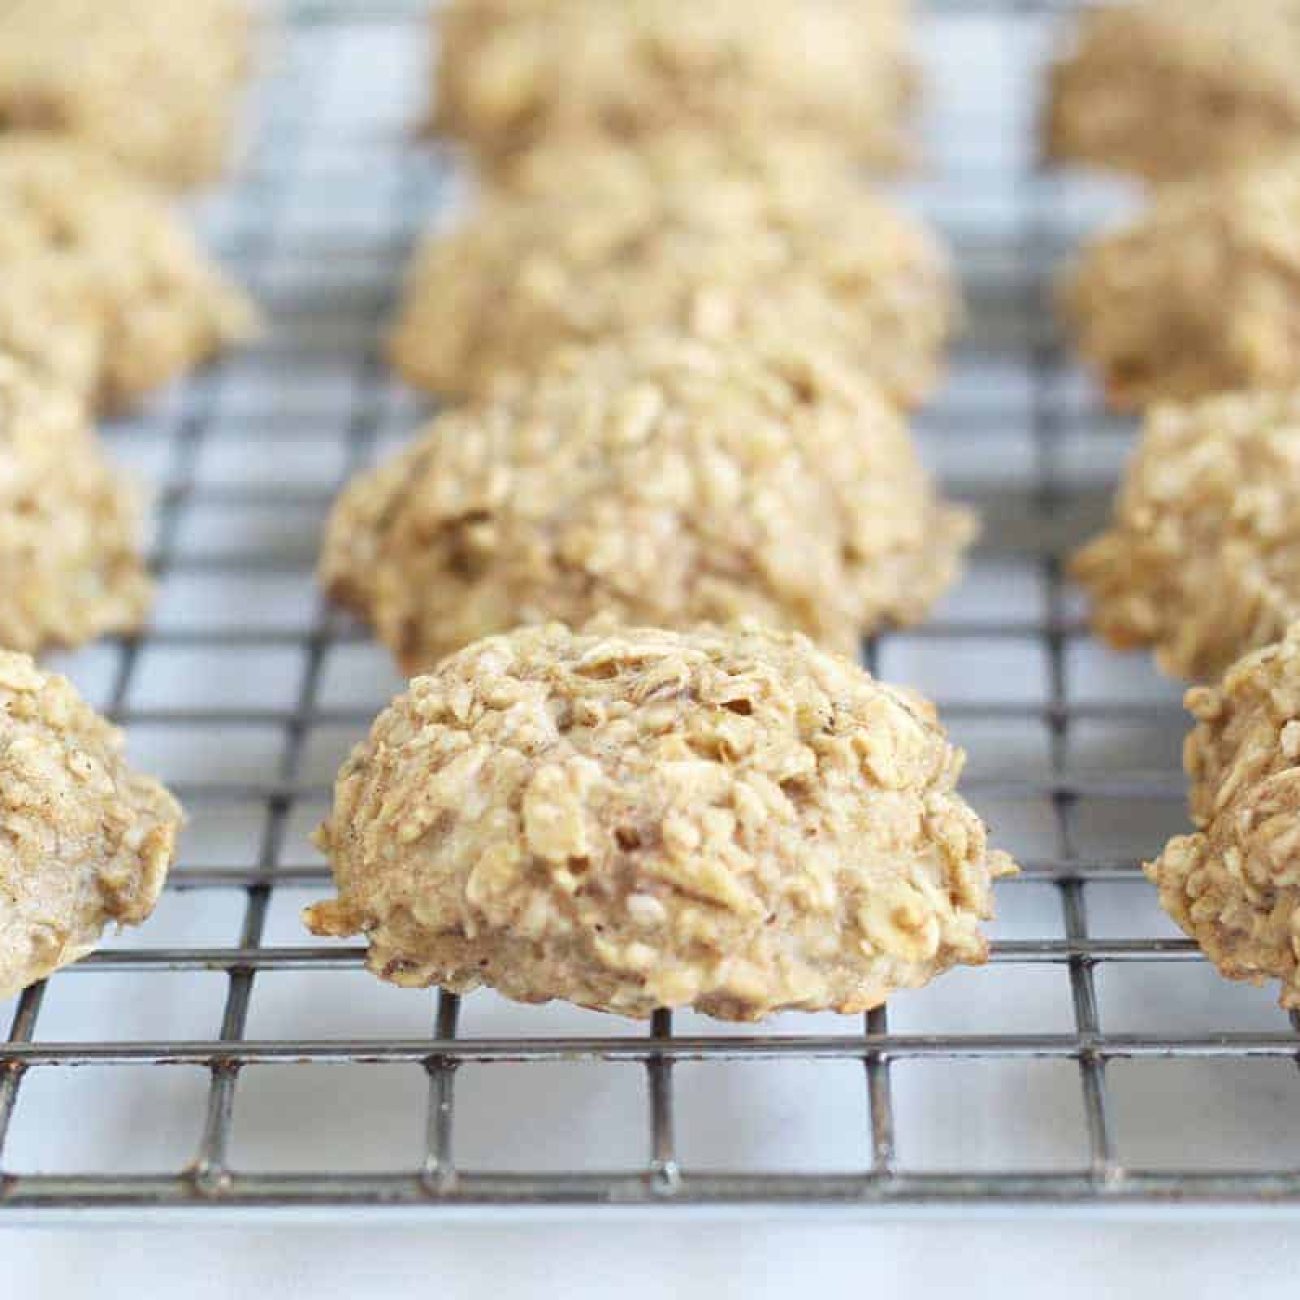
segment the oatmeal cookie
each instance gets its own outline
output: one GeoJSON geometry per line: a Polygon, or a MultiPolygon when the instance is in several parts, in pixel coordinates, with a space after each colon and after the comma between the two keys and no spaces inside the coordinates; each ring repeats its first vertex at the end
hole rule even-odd
{"type": "Polygon", "coordinates": [[[1294,624],[1283,640],[1247,656],[1232,667],[1218,687],[1193,689],[1186,701],[1198,722],[1185,747],[1185,761],[1192,784],[1191,805],[1198,832],[1172,839],[1160,857],[1146,868],[1167,911],[1226,977],[1260,984],[1273,977],[1282,983],[1280,1003],[1289,1010],[1300,1006],[1300,627],[1294,624]]]}
{"type": "Polygon", "coordinates": [[[119,408],[255,332],[256,316],[251,304],[219,275],[157,193],[80,146],[40,135],[0,136],[0,349],[19,357],[33,369],[101,409],[119,408]]]}
{"type": "Polygon", "coordinates": [[[0,651],[0,998],[8,997],[93,950],[107,924],[138,924],[151,914],[170,866],[181,817],[180,807],[159,783],[131,772],[124,759],[121,734],[88,706],[65,678],[41,672],[26,655],[0,651]]]}
{"type": "Polygon", "coordinates": [[[905,0],[880,0],[867,6],[830,0],[646,0],[629,5],[598,0],[453,0],[436,11],[437,90],[433,129],[466,142],[487,170],[500,174],[538,141],[568,140],[581,145],[603,138],[635,143],[684,125],[726,136],[807,129],[839,141],[843,152],[880,167],[895,167],[910,157],[909,118],[917,80],[910,40],[910,4],[905,0]]]}
{"type": "Polygon", "coordinates": [[[228,152],[237,92],[249,59],[250,16],[242,0],[6,0],[0,7],[0,129],[34,130],[68,136],[109,155],[130,170],[168,187],[185,187],[219,175],[228,152]]]}
{"type": "Polygon", "coordinates": [[[434,237],[417,256],[391,347],[392,361],[410,383],[453,397],[483,394],[502,370],[534,370],[563,343],[592,342],[649,329],[673,330],[711,339],[753,338],[775,332],[840,352],[846,361],[867,370],[901,405],[914,405],[931,392],[939,376],[941,351],[961,311],[946,251],[926,227],[891,207],[843,167],[817,169],[805,152],[805,165],[737,166],[702,176],[685,164],[587,167],[591,186],[535,196],[490,198],[472,219],[451,233],[434,237]]]}
{"type": "Polygon", "coordinates": [[[1120,491],[1112,527],[1076,555],[1071,571],[1092,597],[1094,631],[1118,649],[1153,646],[1161,668],[1170,675],[1196,679],[1214,678],[1242,654],[1277,639],[1300,613],[1300,395],[1300,391],[1226,395],[1187,406],[1161,406],[1152,410],[1120,491]]]}
{"type": "Polygon", "coordinates": [[[987,954],[978,923],[991,914],[991,881],[1016,870],[1008,857],[987,849],[985,827],[954,790],[963,756],[948,743],[928,702],[878,683],[852,662],[817,650],[803,638],[750,625],[680,634],[647,629],[537,627],[477,642],[419,679],[384,711],[338,775],[333,810],[318,839],[332,861],[339,898],[307,909],[304,920],[317,935],[366,935],[372,972],[396,984],[466,991],[483,984],[526,1003],[558,998],[635,1017],[659,1008],[690,1006],[722,1018],[750,1021],[784,1008],[862,1012],[958,963],[979,964],[987,954]]]}
{"type": "Polygon", "coordinates": [[[593,204],[603,203],[605,195],[619,196],[669,188],[708,185],[719,177],[737,178],[751,183],[771,185],[789,193],[814,192],[823,184],[842,185],[845,178],[858,176],[836,142],[816,133],[794,131],[756,135],[718,135],[689,128],[675,128],[633,145],[612,141],[578,142],[565,138],[542,142],[521,156],[508,173],[479,179],[488,194],[535,200],[583,194],[593,204]]]}
{"type": "Polygon", "coordinates": [[[108,462],[78,402],[67,394],[35,382],[16,363],[0,354],[0,646],[32,652],[52,646],[73,647],[104,633],[138,630],[152,603],[153,589],[139,550],[139,509],[135,492],[108,462]]]}
{"type": "Polygon", "coordinates": [[[1232,389],[1300,384],[1300,297],[1294,289],[1300,274],[1300,152],[1247,172],[1169,187],[1135,223],[1094,243],[1063,285],[1062,302],[1084,356],[1103,377],[1108,397],[1119,407],[1140,407],[1157,400],[1184,400],[1232,389]]]}
{"type": "Polygon", "coordinates": [[[369,621],[406,670],[418,671],[480,636],[551,618],[578,624],[609,610],[626,620],[679,628],[749,614],[853,655],[863,634],[881,625],[916,622],[953,580],[974,527],[971,515],[938,499],[901,418],[867,380],[795,345],[781,351],[650,336],[561,354],[537,376],[499,383],[492,400],[442,414],[412,447],[353,481],[335,506],[326,534],[320,575],[329,594],[369,621]]]}
{"type": "Polygon", "coordinates": [[[1088,11],[1081,18],[1076,40],[1052,72],[1046,127],[1048,153],[1053,159],[1075,161],[1126,171],[1157,181],[1188,178],[1257,161],[1290,147],[1300,132],[1300,85],[1294,73],[1300,62],[1300,4],[1293,0],[1142,0],[1088,11]]]}

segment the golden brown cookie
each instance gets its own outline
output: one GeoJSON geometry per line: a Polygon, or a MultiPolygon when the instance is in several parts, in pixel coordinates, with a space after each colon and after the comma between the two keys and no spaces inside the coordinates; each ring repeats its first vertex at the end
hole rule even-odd
{"type": "Polygon", "coordinates": [[[678,627],[748,615],[805,632],[823,644],[854,655],[862,635],[882,625],[915,622],[953,581],[974,526],[970,515],[939,500],[900,417],[869,382],[829,358],[792,344],[781,350],[646,336],[562,354],[536,376],[501,383],[493,399],[443,414],[408,450],[354,480],[337,502],[327,530],[320,576],[330,594],[369,621],[407,671],[423,670],[473,639],[524,623],[558,619],[577,624],[611,610],[626,621],[678,627]]]}
{"type": "Polygon", "coordinates": [[[254,332],[257,318],[249,301],[221,277],[157,193],[83,147],[41,135],[0,136],[0,348],[22,359],[31,369],[101,409],[120,408],[254,332]]]}
{"type": "Polygon", "coordinates": [[[928,702],[878,683],[852,662],[817,650],[805,639],[747,625],[680,634],[648,629],[569,630],[553,624],[480,641],[449,659],[388,706],[342,769],[319,844],[332,860],[339,898],[308,909],[304,920],[318,935],[366,935],[372,972],[397,984],[466,991],[485,984],[526,1003],[558,998],[631,1016],[686,1005],[725,1019],[750,1020],[787,1008],[860,1012],[959,963],[982,963],[988,950],[978,923],[991,914],[991,881],[1016,870],[1008,857],[987,849],[985,827],[955,791],[963,756],[948,743],[928,702]]]}
{"type": "Polygon", "coordinates": [[[559,346],[662,328],[717,340],[801,336],[810,347],[833,351],[873,376],[899,404],[913,405],[930,393],[939,378],[942,349],[961,310],[945,249],[922,224],[896,210],[840,166],[818,166],[809,150],[769,163],[753,158],[702,173],[671,143],[646,165],[597,163],[580,170],[588,184],[531,197],[491,199],[457,231],[433,238],[416,258],[390,354],[407,381],[452,397],[482,394],[504,370],[536,370],[559,346]]]}
{"type": "Polygon", "coordinates": [[[109,155],[130,170],[168,187],[188,186],[218,176],[228,155],[237,91],[249,61],[250,15],[242,0],[6,0],[0,7],[0,129],[34,130],[70,137],[109,155]]]}
{"type": "Polygon", "coordinates": [[[910,4],[905,0],[876,0],[867,6],[831,0],[641,0],[632,5],[602,0],[452,0],[436,10],[437,88],[434,128],[466,142],[487,170],[500,174],[538,141],[570,140],[581,146],[602,138],[635,143],[674,128],[693,127],[723,136],[809,130],[838,141],[842,150],[875,165],[894,167],[910,155],[908,119],[917,79],[910,44],[910,4]]]}
{"type": "Polygon", "coordinates": [[[722,177],[771,186],[788,193],[813,192],[826,183],[838,186],[859,175],[845,158],[842,148],[834,140],[813,132],[795,131],[720,135],[687,127],[670,129],[635,144],[606,140],[576,142],[566,137],[543,141],[520,156],[508,172],[482,179],[489,194],[535,200],[578,195],[591,196],[590,202],[601,202],[604,195],[646,195],[666,187],[680,193],[690,186],[706,186],[722,177]]]}
{"type": "Polygon", "coordinates": [[[83,701],[65,678],[39,671],[28,656],[0,651],[0,998],[8,997],[95,949],[107,924],[138,924],[151,914],[170,866],[181,818],[180,807],[159,783],[131,772],[124,759],[121,735],[83,701]]]}
{"type": "Polygon", "coordinates": [[[102,634],[134,631],[142,625],[152,602],[153,589],[140,552],[139,507],[135,490],[110,466],[77,399],[36,382],[9,358],[0,353],[0,647],[33,652],[52,646],[73,647],[102,634]]]}
{"type": "Polygon", "coordinates": [[[1190,690],[1186,703],[1198,721],[1184,750],[1197,833],[1172,839],[1160,857],[1146,868],[1167,911],[1226,977],[1261,984],[1272,977],[1282,982],[1280,1001],[1286,1008],[1300,1008],[1300,870],[1297,866],[1300,843],[1300,625],[1293,625],[1285,639],[1242,659],[1231,668],[1219,687],[1190,690]]]}
{"type": "Polygon", "coordinates": [[[1071,573],[1091,595],[1093,630],[1117,649],[1151,646],[1162,669],[1170,675],[1196,679],[1214,678],[1245,652],[1276,640],[1300,613],[1300,391],[1228,395],[1189,405],[1154,408],[1125,476],[1110,529],[1085,547],[1074,559],[1071,573]]]}
{"type": "Polygon", "coordinates": [[[1057,160],[1077,161],[1130,172],[1158,181],[1197,176],[1257,161],[1292,146],[1300,132],[1300,85],[1294,73],[1300,62],[1300,4],[1295,0],[1141,0],[1089,10],[1080,19],[1074,41],[1052,71],[1046,129],[1048,154],[1057,160]]]}
{"type": "Polygon", "coordinates": [[[1231,389],[1300,385],[1300,298],[1294,287],[1300,272],[1300,152],[1248,172],[1168,188],[1135,223],[1094,243],[1065,283],[1062,300],[1084,358],[1096,368],[1114,405],[1138,408],[1157,400],[1184,400],[1231,389]]]}

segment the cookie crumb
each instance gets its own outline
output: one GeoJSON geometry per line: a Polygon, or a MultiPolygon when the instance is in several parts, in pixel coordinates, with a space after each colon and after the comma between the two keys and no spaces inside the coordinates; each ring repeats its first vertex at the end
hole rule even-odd
{"type": "Polygon", "coordinates": [[[158,193],[85,148],[47,135],[0,135],[0,346],[38,373],[102,410],[119,410],[233,344],[249,340],[257,331],[255,308],[210,263],[158,193]]]}

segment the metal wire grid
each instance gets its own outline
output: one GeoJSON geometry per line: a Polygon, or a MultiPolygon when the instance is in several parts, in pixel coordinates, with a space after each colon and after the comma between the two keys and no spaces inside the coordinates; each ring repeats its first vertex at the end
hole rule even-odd
{"type": "MultiPolygon", "coordinates": [[[[975,491],[994,518],[980,561],[1014,563],[1039,581],[1042,599],[1031,614],[1007,603],[981,613],[948,612],[927,626],[871,644],[868,659],[889,673],[901,647],[944,658],[1038,648],[1046,676],[1041,696],[938,696],[952,726],[1025,728],[1046,741],[1037,758],[976,768],[967,787],[977,804],[1030,800],[1050,811],[1049,837],[1024,854],[1025,876],[1002,892],[1054,891],[1059,922],[996,942],[993,969],[1058,972],[1068,981],[1069,1023],[1049,1031],[988,1028],[977,1014],[942,1033],[897,1028],[897,1006],[821,1033],[822,1020],[739,1033],[664,1011],[645,1029],[589,1018],[578,1033],[529,1029],[542,1012],[519,1009],[511,1033],[465,1033],[458,998],[440,993],[429,1004],[427,1031],[407,1036],[249,1034],[250,1010],[269,982],[290,972],[357,971],[358,947],[266,941],[269,913],[279,894],[328,884],[324,865],[306,860],[298,823],[329,791],[310,754],[321,729],[360,735],[383,696],[340,702],[326,688],[336,658],[365,648],[365,633],[318,602],[282,620],[239,621],[211,608],[190,619],[168,618],[165,598],[171,584],[260,581],[308,590],[319,520],[338,485],[414,423],[415,406],[388,381],[376,348],[412,237],[454,187],[444,166],[414,154],[386,116],[379,134],[347,131],[327,102],[353,78],[376,31],[419,42],[419,5],[315,3],[296,6],[259,113],[255,147],[241,184],[207,214],[220,254],[269,308],[274,330],[265,346],[198,379],[113,439],[117,450],[161,453],[159,520],[154,555],[165,603],[155,631],[68,665],[83,684],[97,664],[102,703],[133,735],[164,733],[190,757],[175,770],[156,762],[198,821],[236,809],[257,809],[257,845],[242,861],[184,857],[169,882],[169,897],[243,900],[234,942],[151,946],[143,929],[21,996],[0,1054],[0,1221],[64,1212],[334,1207],[485,1211],[494,1207],[814,1205],[872,1212],[1026,1204],[1041,1207],[1300,1205],[1300,1161],[1284,1142],[1263,1168],[1148,1167],[1125,1157],[1111,1088],[1116,1064],[1272,1063],[1286,1107],[1300,1044],[1284,1017],[1233,1016],[1200,1030],[1109,1028],[1097,985],[1105,971],[1176,963],[1180,979],[1202,968],[1192,944],[1161,932],[1121,937],[1098,933],[1089,912],[1096,889],[1135,883],[1138,862],[1080,822],[1086,805],[1100,809],[1102,823],[1157,803],[1177,822],[1183,784],[1174,760],[1081,771],[1072,756],[1080,728],[1096,723],[1181,728],[1176,698],[1081,692],[1075,678],[1084,629],[1061,577],[1060,553],[1072,538],[1081,491],[1071,440],[1098,427],[1046,322],[1051,269],[1074,221],[1074,191],[1019,169],[972,164],[960,187],[977,195],[996,185],[1013,216],[992,232],[970,214],[949,224],[975,288],[977,331],[956,357],[958,383],[927,422],[935,446],[974,442],[998,470],[999,436],[1010,426],[1027,435],[1028,458],[1010,492],[975,491]],[[570,1169],[480,1168],[457,1158],[458,1080],[469,1066],[501,1071],[572,1061],[634,1065],[644,1072],[642,1157],[615,1171],[570,1169]],[[679,1139],[681,1066],[760,1061],[860,1067],[858,1109],[834,1116],[845,1133],[866,1138],[864,1159],[851,1169],[699,1169],[679,1139]],[[245,1170],[231,1150],[250,1070],[290,1066],[296,1082],[327,1065],[421,1071],[428,1081],[422,1141],[411,1116],[409,1158],[384,1169],[245,1170]],[[191,1124],[188,1163],[156,1172],[46,1168],[40,1132],[27,1143],[35,1157],[17,1159],[13,1134],[35,1081],[73,1066],[202,1070],[207,1083],[191,1124]],[[960,1169],[956,1148],[928,1164],[908,1158],[909,1121],[899,1119],[898,1071],[934,1062],[953,1075],[972,1062],[1063,1064],[1075,1077],[1052,1085],[1077,1094],[1083,1134],[1082,1158],[1043,1170],[1008,1145],[986,1168],[960,1169]],[[116,1039],[105,1032],[41,1035],[47,997],[122,973],[217,973],[226,983],[217,1029],[205,1036],[181,1010],[179,1031],[116,1039]],[[274,698],[213,699],[199,679],[216,662],[246,654],[293,660],[274,698]],[[233,735],[253,731],[275,737],[271,765],[234,776],[217,759],[233,735]],[[1027,384],[1024,404],[990,399],[979,377],[1009,361],[1027,384]],[[207,471],[232,448],[252,451],[256,473],[225,481],[207,471]],[[179,680],[160,693],[154,671],[164,656],[179,656],[179,680]],[[359,195],[370,223],[354,227],[348,214],[359,195]],[[215,541],[205,530],[205,511],[224,521],[215,541]],[[314,397],[293,385],[304,375],[320,381],[314,397]]],[[[954,22],[975,12],[999,13],[1012,40],[1058,5],[952,1],[935,7],[954,22]]],[[[73,1127],[95,1125],[93,1100],[73,1127]]],[[[1176,1105],[1178,1083],[1157,1083],[1176,1105]]],[[[280,1122],[296,1123],[291,1099],[280,1122]]]]}

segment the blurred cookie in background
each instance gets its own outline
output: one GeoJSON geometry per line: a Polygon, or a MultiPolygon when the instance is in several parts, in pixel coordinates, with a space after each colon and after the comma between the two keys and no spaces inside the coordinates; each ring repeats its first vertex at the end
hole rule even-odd
{"type": "Polygon", "coordinates": [[[142,558],[140,504],[135,487],[110,465],[77,399],[30,376],[23,368],[0,351],[0,647],[31,652],[74,647],[102,634],[136,632],[142,625],[153,601],[153,586],[142,558]]]}
{"type": "Polygon", "coordinates": [[[251,59],[252,21],[244,0],[7,0],[0,8],[0,129],[38,131],[75,139],[110,156],[129,170],[169,188],[186,188],[219,176],[230,152],[238,94],[251,59]]]}
{"type": "Polygon", "coordinates": [[[1138,409],[1159,400],[1183,401],[1230,390],[1300,385],[1300,164],[1300,153],[1292,152],[1273,162],[1248,170],[1167,187],[1138,219],[1088,245],[1062,285],[1061,306],[1083,359],[1094,368],[1113,406],[1138,409]]]}
{"type": "Polygon", "coordinates": [[[641,0],[633,4],[596,0],[451,0],[435,10],[436,90],[432,129],[465,143],[486,172],[500,172],[539,141],[640,141],[666,130],[689,125],[724,135],[810,128],[836,141],[847,154],[885,169],[896,167],[911,155],[909,117],[917,83],[908,0],[876,0],[868,5],[828,0],[641,0]]]}
{"type": "Polygon", "coordinates": [[[246,297],[223,277],[158,191],[86,147],[48,134],[0,134],[0,346],[45,378],[100,410],[119,410],[234,344],[250,339],[257,331],[257,313],[246,297]]]}
{"type": "Polygon", "coordinates": [[[618,151],[576,155],[572,187],[556,184],[564,166],[557,152],[535,155],[533,193],[491,192],[481,207],[453,230],[432,236],[414,259],[389,351],[404,379],[451,399],[483,394],[504,370],[535,370],[563,345],[601,341],[647,330],[673,331],[724,343],[768,334],[802,337],[810,347],[833,352],[874,380],[901,407],[925,400],[940,380],[943,349],[962,315],[959,292],[944,243],[924,223],[895,207],[825,150],[805,142],[735,153],[678,136],[644,156],[618,151]]]}
{"type": "Polygon", "coordinates": [[[1069,46],[1051,71],[1044,149],[1051,159],[1128,172],[1156,181],[1192,177],[1254,162],[1292,146],[1300,132],[1300,85],[1294,72],[1300,64],[1300,4],[1295,0],[1142,0],[1090,9],[1080,15],[1069,46]]]}

